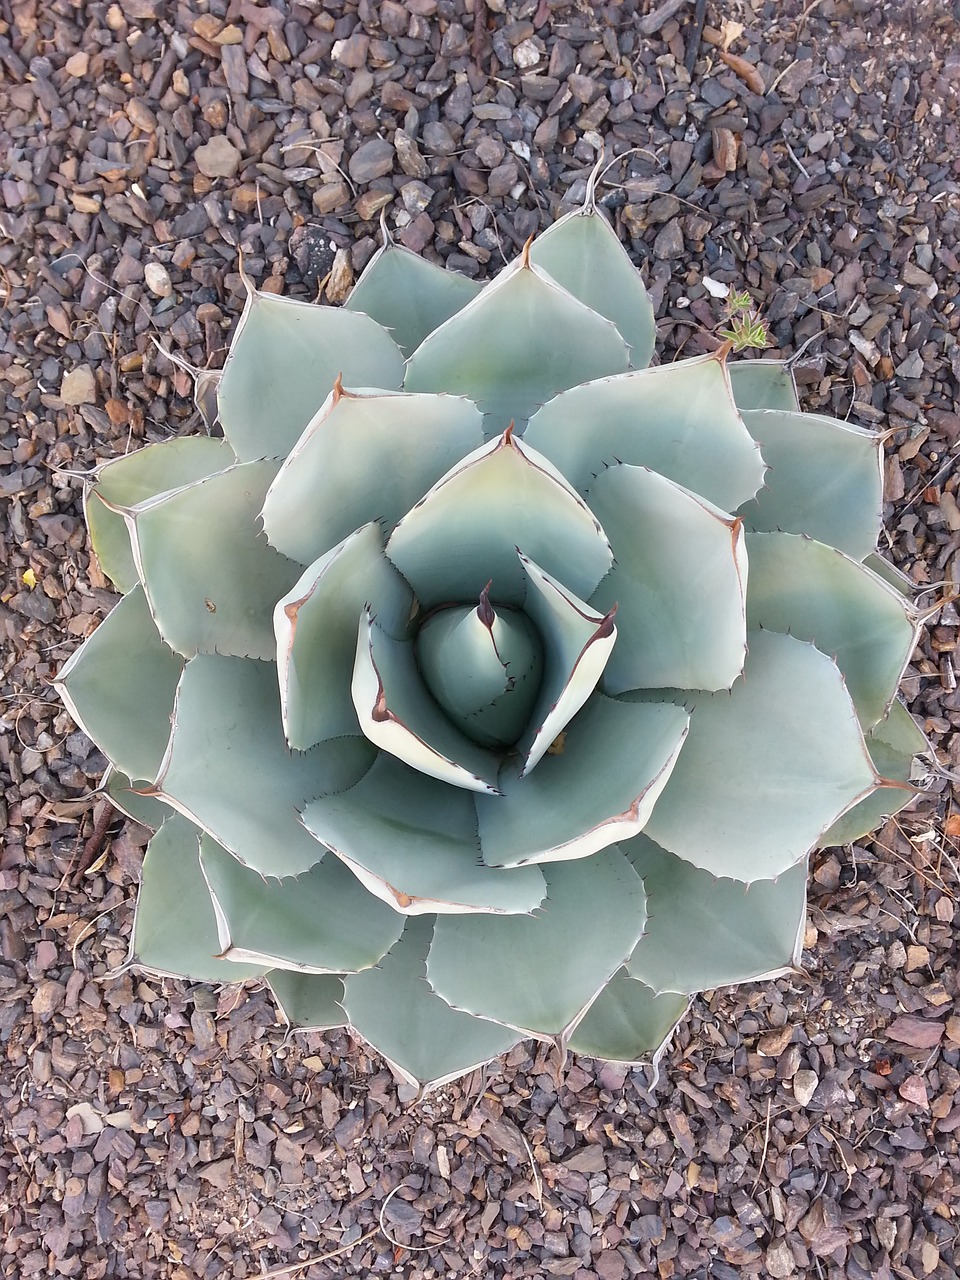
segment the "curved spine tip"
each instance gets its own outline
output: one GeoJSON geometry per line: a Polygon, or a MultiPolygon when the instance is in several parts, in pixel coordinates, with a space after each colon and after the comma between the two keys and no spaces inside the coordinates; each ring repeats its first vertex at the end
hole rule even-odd
{"type": "Polygon", "coordinates": [[[530,250],[535,238],[535,233],[532,233],[525,242],[521,254],[521,259],[520,263],[521,269],[528,269],[531,267],[530,256],[530,250]]]}
{"type": "Polygon", "coordinates": [[[386,206],[380,210],[379,222],[381,234],[383,238],[383,248],[386,249],[393,247],[395,243],[386,221],[386,206]]]}

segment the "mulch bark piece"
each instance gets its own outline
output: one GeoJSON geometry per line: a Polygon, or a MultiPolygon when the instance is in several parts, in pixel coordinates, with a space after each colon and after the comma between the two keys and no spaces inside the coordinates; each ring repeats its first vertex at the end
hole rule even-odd
{"type": "MultiPolygon", "coordinates": [[[[804,407],[887,430],[885,550],[933,600],[960,584],[960,341],[960,61],[955,13],[928,0],[895,10],[863,0],[577,5],[555,0],[328,0],[327,4],[121,0],[84,5],[13,0],[0,12],[0,346],[3,695],[0,723],[1,1272],[24,1278],[243,1279],[286,1266],[313,1280],[344,1275],[571,1277],[575,1280],[759,1276],[871,1280],[956,1276],[960,1047],[956,937],[960,825],[955,784],[945,775],[872,841],[814,859],[804,973],[698,998],[652,1085],[645,1072],[554,1056],[534,1043],[420,1103],[348,1034],[285,1037],[264,988],[216,989],[122,973],[146,831],[130,823],[99,833],[90,796],[106,763],[58,704],[49,680],[117,598],[89,555],[80,506],[82,471],[145,442],[203,430],[190,381],[157,346],[204,370],[221,366],[244,299],[238,260],[263,289],[339,301],[375,250],[381,209],[402,243],[469,275],[488,277],[536,230],[579,202],[599,148],[617,156],[599,195],[654,296],[663,359],[708,350],[723,314],[717,286],[747,287],[769,321],[774,355],[795,354],[804,407]]],[[[925,630],[905,680],[905,693],[948,771],[960,770],[956,605],[948,604],[925,630]]]]}

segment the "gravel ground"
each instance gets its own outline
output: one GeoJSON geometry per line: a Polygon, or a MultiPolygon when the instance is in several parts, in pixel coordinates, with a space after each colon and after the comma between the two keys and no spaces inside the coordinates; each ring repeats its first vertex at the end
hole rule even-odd
{"type": "MultiPolygon", "coordinates": [[[[213,989],[112,975],[124,958],[145,831],[115,822],[89,798],[105,763],[56,702],[49,679],[115,600],[86,547],[78,472],[142,442],[202,429],[188,378],[158,352],[157,342],[202,369],[220,365],[243,299],[237,257],[264,288],[339,302],[374,249],[381,208],[404,244],[482,277],[578,196],[599,148],[625,157],[609,171],[602,198],[655,296],[663,359],[709,347],[721,315],[703,277],[751,289],[782,355],[805,349],[798,372],[805,406],[887,429],[887,551],[934,602],[960,584],[958,264],[960,216],[960,5],[869,0],[573,5],[557,0],[289,0],[118,0],[114,3],[0,2],[0,342],[3,691],[0,724],[0,1045],[2,1275],[187,1280],[264,1275],[450,1277],[809,1277],[860,1280],[957,1276],[960,1106],[960,1008],[955,940],[960,822],[954,786],[945,777],[873,842],[816,858],[804,972],[768,985],[707,994],[679,1032],[652,1093],[645,1074],[576,1059],[563,1071],[534,1045],[518,1047],[498,1075],[472,1077],[418,1104],[346,1034],[285,1038],[263,989],[213,989]],[[91,864],[83,851],[98,819],[109,835],[91,864]]],[[[947,604],[925,634],[906,677],[906,695],[948,770],[960,771],[955,605],[947,604]]]]}

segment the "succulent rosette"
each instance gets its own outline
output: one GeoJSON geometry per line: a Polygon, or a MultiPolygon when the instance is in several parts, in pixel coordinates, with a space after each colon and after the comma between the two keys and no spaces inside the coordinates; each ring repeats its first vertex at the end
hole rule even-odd
{"type": "Polygon", "coordinates": [[[106,787],[119,807],[157,828],[145,858],[130,960],[155,972],[215,981],[265,976],[288,1022],[307,1029],[347,1025],[419,1086],[446,1082],[531,1036],[627,1063],[659,1051],[696,991],[777,973],[796,963],[803,931],[807,854],[866,831],[912,796],[911,769],[927,744],[895,694],[919,624],[906,584],[874,554],[881,518],[880,442],[874,433],[800,410],[787,366],[763,360],[728,364],[727,350],[650,369],[654,315],[642,282],[605,218],[590,202],[553,225],[485,288],[388,243],[373,257],[344,308],[313,306],[250,290],[216,397],[224,437],[176,438],[102,465],[86,497],[93,547],[123,599],[64,667],[57,684],[70,711],[113,763],[106,787]]]}

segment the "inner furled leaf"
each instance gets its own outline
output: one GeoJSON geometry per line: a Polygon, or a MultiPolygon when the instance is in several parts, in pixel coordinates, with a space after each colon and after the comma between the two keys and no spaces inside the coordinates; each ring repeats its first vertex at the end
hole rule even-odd
{"type": "Polygon", "coordinates": [[[657,994],[643,983],[634,979],[623,969],[614,976],[589,1008],[570,1036],[569,1047],[573,1052],[610,1061],[634,1064],[651,1055],[656,1062],[689,1006],[689,996],[670,993],[657,994]]]}
{"type": "Polygon", "coordinates": [[[529,728],[519,746],[522,757],[521,778],[535,768],[556,738],[593,692],[608,661],[617,637],[617,630],[613,621],[616,605],[607,614],[598,614],[522,553],[518,553],[528,580],[526,612],[536,625],[544,646],[543,676],[536,702],[528,719],[529,728]]]}
{"type": "Polygon", "coordinates": [[[126,522],[121,512],[161,493],[180,488],[226,468],[236,460],[226,440],[200,436],[174,439],[151,445],[105,463],[97,469],[95,483],[85,489],[84,510],[92,545],[105,575],[111,579],[119,591],[126,593],[139,581],[126,522]]]}
{"type": "Polygon", "coordinates": [[[658,992],[688,993],[772,976],[798,963],[806,915],[807,859],[802,859],[775,880],[760,880],[749,885],[729,878],[719,878],[660,848],[643,833],[620,844],[644,882],[650,908],[647,928],[627,965],[627,972],[658,992]]]}
{"type": "Polygon", "coordinates": [[[538,406],[565,389],[586,380],[624,371],[628,366],[629,348],[613,324],[566,292],[539,269],[524,258],[508,267],[463,309],[427,337],[409,359],[403,386],[408,391],[443,391],[467,396],[478,403],[486,416],[485,429],[488,436],[501,433],[512,420],[521,426],[538,406]]]}
{"type": "Polygon", "coordinates": [[[416,664],[413,642],[393,639],[377,626],[368,608],[360,620],[351,692],[361,730],[371,743],[419,771],[456,787],[495,794],[498,757],[468,738],[447,718],[426,689],[416,664]]]}
{"type": "Polygon", "coordinates": [[[585,493],[604,467],[615,462],[646,466],[729,511],[754,496],[763,481],[765,467],[757,444],[749,434],[735,406],[725,363],[712,353],[700,357],[593,381],[563,392],[533,415],[524,433],[524,442],[547,456],[578,491],[585,493]]]}
{"type": "Polygon", "coordinates": [[[616,233],[594,204],[566,215],[546,229],[533,243],[530,250],[530,260],[545,271],[572,295],[612,322],[629,345],[631,367],[638,369],[648,366],[655,345],[656,327],[652,303],[640,276],[616,233]]]}
{"type": "Polygon", "coordinates": [[[589,600],[592,607],[604,611],[617,604],[618,641],[604,673],[603,686],[607,692],[618,693],[635,689],[678,688],[715,690],[729,687],[743,669],[746,641],[745,598],[748,571],[741,522],[646,467],[615,465],[604,470],[588,491],[588,501],[609,534],[617,562],[589,600]]]}
{"type": "Polygon", "coordinates": [[[167,744],[176,688],[185,663],[162,640],[151,616],[143,590],[138,585],[122,599],[64,665],[54,684],[72,717],[115,766],[133,778],[154,780],[167,744]]]}
{"type": "Polygon", "coordinates": [[[874,550],[881,525],[882,509],[882,468],[880,436],[828,416],[773,410],[748,410],[742,414],[748,430],[759,443],[769,468],[763,489],[738,510],[748,531],[780,531],[805,535],[840,549],[859,562],[874,550]]]}
{"type": "Polygon", "coordinates": [[[405,366],[402,353],[387,332],[368,316],[344,309],[315,305],[252,290],[248,285],[248,297],[224,367],[218,394],[218,405],[225,436],[241,461],[286,456],[330,393],[339,375],[350,386],[399,389],[405,366]]]}
{"type": "Polygon", "coordinates": [[[788,636],[760,631],[751,633],[744,675],[729,692],[695,695],[688,738],[645,831],[656,843],[709,872],[747,882],[779,876],[808,852],[837,817],[869,792],[876,780],[852,702],[836,664],[811,645],[788,636]]]}
{"type": "Polygon", "coordinates": [[[330,854],[304,874],[276,883],[265,883],[262,875],[244,866],[206,834],[201,841],[200,862],[217,917],[221,954],[226,958],[309,972],[343,974],[371,967],[381,959],[399,937],[403,928],[403,917],[367,891],[341,861],[330,854]]]}
{"type": "Polygon", "coordinates": [[[407,359],[430,333],[459,311],[479,293],[482,286],[480,282],[428,261],[400,245],[388,241],[370,260],[345,304],[346,310],[364,312],[388,331],[407,359]]]}
{"type": "Polygon", "coordinates": [[[516,1032],[490,1020],[476,1018],[456,1010],[431,991],[423,975],[432,933],[432,919],[428,918],[409,920],[400,940],[376,968],[345,979],[344,1003],[352,1030],[375,1046],[402,1078],[426,1089],[440,1086],[508,1051],[520,1038],[516,1032]]]}
{"type": "Polygon", "coordinates": [[[472,740],[486,747],[502,748],[515,743],[527,725],[540,687],[543,668],[543,646],[537,629],[525,614],[513,609],[495,609],[486,587],[477,606],[458,606],[433,612],[418,630],[414,650],[417,666],[426,685],[448,718],[472,740]]]}
{"type": "Polygon", "coordinates": [[[469,455],[440,479],[399,523],[387,542],[386,553],[409,581],[425,609],[476,601],[487,582],[492,580],[495,604],[522,605],[526,594],[526,576],[517,554],[518,548],[579,596],[588,597],[611,565],[613,557],[607,537],[588,507],[546,458],[519,442],[510,430],[469,455]]]}
{"type": "Polygon", "coordinates": [[[793,373],[788,362],[764,359],[732,361],[727,365],[735,401],[740,410],[763,410],[768,409],[800,412],[800,405],[793,373]]]}
{"type": "Polygon", "coordinates": [[[356,786],[323,796],[306,806],[302,821],[318,840],[344,860],[365,886],[397,910],[408,914],[482,912],[530,912],[542,902],[546,888],[539,867],[500,870],[482,866],[472,797],[463,789],[446,785],[405,765],[384,753],[356,786]]]}
{"type": "Polygon", "coordinates": [[[683,709],[670,704],[625,703],[595,694],[558,737],[533,771],[523,778],[519,761],[510,761],[500,772],[499,783],[503,796],[475,796],[483,859],[490,866],[511,866],[584,858],[643,828],[676,763],[686,735],[689,717],[683,709]]]}
{"type": "Polygon", "coordinates": [[[751,574],[747,599],[749,627],[783,632],[811,642],[834,659],[844,678],[865,730],[881,720],[893,699],[916,642],[918,620],[901,594],[864,566],[833,548],[794,534],[758,533],[746,535],[751,574]]]}
{"type": "Polygon", "coordinates": [[[357,530],[308,568],[276,606],[274,614],[282,718],[289,746],[302,751],[325,739],[361,731],[351,695],[351,682],[356,653],[358,621],[368,605],[382,630],[400,639],[408,634],[413,601],[412,591],[384,554],[380,527],[372,522],[357,530]]]}
{"type": "Polygon", "coordinates": [[[368,521],[379,520],[387,533],[441,476],[483,441],[482,414],[469,400],[453,396],[344,391],[339,382],[284,463],[268,491],[263,508],[264,527],[271,544],[301,564],[308,564],[368,521]]]}
{"type": "Polygon", "coordinates": [[[166,819],[148,844],[144,859],[129,958],[131,963],[166,976],[182,977],[192,981],[237,982],[262,975],[268,966],[252,963],[238,963],[221,958],[216,915],[200,866],[200,830],[178,814],[166,819]]]}
{"type": "Polygon", "coordinates": [[[264,461],[236,465],[179,490],[151,499],[127,511],[137,566],[160,634],[174,650],[188,657],[201,653],[268,659],[276,656],[272,620],[275,601],[295,583],[301,568],[276,551],[258,528],[258,514],[267,488],[276,473],[277,463],[264,461]]]}
{"type": "Polygon", "coordinates": [[[324,850],[300,823],[298,812],[307,798],[353,785],[371,764],[375,753],[369,743],[359,735],[322,743],[307,753],[290,753],[283,734],[275,669],[264,663],[242,659],[202,655],[187,663],[177,692],[172,734],[157,785],[161,799],[183,813],[248,866],[265,876],[280,877],[301,874],[321,860],[324,850]]]}
{"type": "Polygon", "coordinates": [[[588,859],[544,866],[548,897],[543,910],[532,916],[495,916],[438,917],[427,963],[427,979],[437,994],[456,1008],[510,1025],[529,1035],[562,1041],[613,974],[624,964],[642,935],[645,919],[645,897],[642,882],[625,856],[614,846],[588,859]]]}

